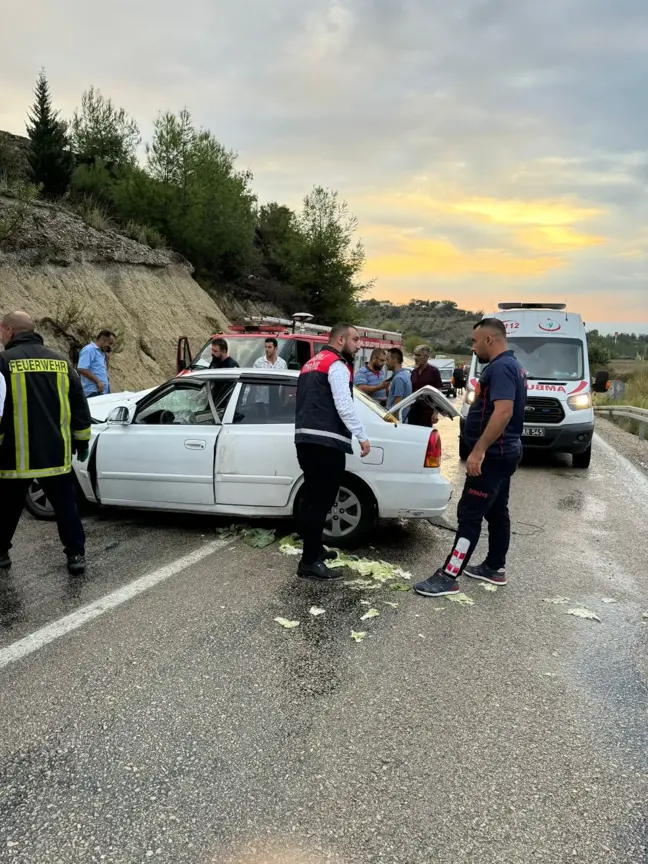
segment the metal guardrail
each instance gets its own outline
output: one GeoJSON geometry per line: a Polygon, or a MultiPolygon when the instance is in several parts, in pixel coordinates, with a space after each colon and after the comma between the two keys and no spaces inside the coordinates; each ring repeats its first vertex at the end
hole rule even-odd
{"type": "Polygon", "coordinates": [[[630,420],[639,424],[639,431],[638,436],[640,440],[646,440],[646,432],[648,425],[648,410],[639,408],[632,406],[617,406],[606,405],[602,406],[594,406],[594,409],[597,414],[607,414],[614,418],[630,420]]]}

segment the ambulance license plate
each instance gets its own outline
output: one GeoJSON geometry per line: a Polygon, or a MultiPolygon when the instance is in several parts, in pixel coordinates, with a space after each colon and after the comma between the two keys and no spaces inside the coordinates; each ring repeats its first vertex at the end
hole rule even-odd
{"type": "Polygon", "coordinates": [[[546,431],[544,427],[523,427],[523,437],[544,437],[546,431]]]}

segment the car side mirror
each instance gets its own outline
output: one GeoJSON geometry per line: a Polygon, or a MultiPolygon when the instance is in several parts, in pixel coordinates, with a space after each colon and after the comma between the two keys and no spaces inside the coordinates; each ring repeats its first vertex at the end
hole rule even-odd
{"type": "Polygon", "coordinates": [[[134,411],[125,406],[120,406],[114,409],[107,415],[107,423],[111,425],[121,425],[125,426],[131,423],[134,411]]]}

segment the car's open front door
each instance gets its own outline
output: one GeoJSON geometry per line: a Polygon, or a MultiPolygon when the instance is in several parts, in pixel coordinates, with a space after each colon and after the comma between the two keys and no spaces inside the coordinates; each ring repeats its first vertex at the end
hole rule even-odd
{"type": "Polygon", "coordinates": [[[177,374],[189,368],[193,359],[188,337],[183,336],[178,339],[177,347],[176,368],[177,374]]]}

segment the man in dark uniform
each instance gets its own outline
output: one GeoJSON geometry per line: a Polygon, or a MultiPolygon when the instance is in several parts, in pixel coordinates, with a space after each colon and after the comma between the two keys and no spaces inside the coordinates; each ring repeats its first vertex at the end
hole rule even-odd
{"type": "Polygon", "coordinates": [[[512,350],[507,350],[505,325],[498,319],[488,318],[476,323],[473,333],[473,350],[481,364],[487,364],[476,389],[476,398],[469,411],[463,432],[464,441],[471,451],[466,464],[466,482],[457,510],[458,527],[453,547],[443,566],[427,579],[414,586],[414,590],[423,596],[436,597],[459,592],[457,578],[463,572],[469,577],[496,585],[506,585],[505,563],[510,541],[509,495],[511,478],[517,468],[522,452],[521,439],[526,401],[526,381],[524,373],[512,350]],[[488,553],[484,563],[470,566],[469,561],[479,538],[484,517],[488,523],[489,533],[488,553]]]}
{"type": "Polygon", "coordinates": [[[43,345],[42,337],[36,333],[32,319],[26,312],[15,312],[5,316],[0,323],[0,339],[6,349],[0,355],[0,375],[5,379],[7,394],[0,425],[0,500],[2,504],[2,517],[0,521],[0,569],[8,569],[11,565],[9,550],[23,509],[27,491],[33,480],[37,479],[55,511],[60,539],[64,545],[69,573],[79,575],[85,572],[85,534],[78,510],[75,487],[72,475],[72,456],[75,452],[81,462],[88,458],[91,418],[79,376],[67,360],[43,345]]]}
{"type": "Polygon", "coordinates": [[[335,503],[346,466],[346,456],[353,453],[352,440],[355,435],[360,445],[360,455],[364,458],[370,451],[370,445],[354,404],[353,395],[353,359],[359,348],[359,335],[356,327],[342,323],[333,326],[329,336],[329,343],[303,366],[298,381],[296,400],[295,439],[298,460],[304,476],[303,497],[300,518],[304,552],[298,568],[298,576],[317,580],[339,579],[340,571],[326,567],[322,536],[328,513],[335,503]]]}

